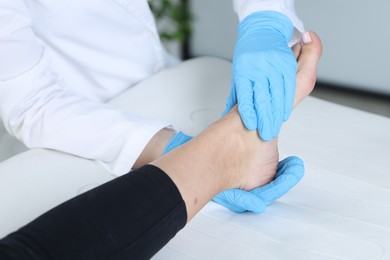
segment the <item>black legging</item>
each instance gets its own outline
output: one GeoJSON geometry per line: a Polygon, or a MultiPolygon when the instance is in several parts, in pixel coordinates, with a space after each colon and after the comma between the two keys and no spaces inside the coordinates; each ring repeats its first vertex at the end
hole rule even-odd
{"type": "Polygon", "coordinates": [[[185,204],[177,188],[171,179],[161,170],[155,166],[147,165],[139,169],[113,180],[74,198],[49,211],[15,232],[0,240],[0,259],[58,260],[63,259],[69,260],[128,259],[149,259],[169,241],[186,224],[187,216],[185,204]]]}

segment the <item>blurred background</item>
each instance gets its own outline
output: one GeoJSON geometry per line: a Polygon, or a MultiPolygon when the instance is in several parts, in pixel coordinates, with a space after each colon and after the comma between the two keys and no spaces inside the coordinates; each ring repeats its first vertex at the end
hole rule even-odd
{"type": "MultiPolygon", "coordinates": [[[[390,36],[390,17],[387,12],[390,8],[390,2],[385,0],[370,1],[360,0],[336,0],[318,1],[296,0],[296,10],[298,15],[304,23],[306,30],[313,30],[319,34],[323,42],[324,49],[322,58],[318,68],[318,79],[317,86],[311,95],[333,102],[385,116],[390,118],[390,52],[389,48],[390,36]]],[[[184,59],[201,56],[212,56],[231,60],[234,48],[238,19],[233,9],[231,0],[154,0],[150,1],[157,19],[158,28],[168,50],[176,56],[184,59]]]]}

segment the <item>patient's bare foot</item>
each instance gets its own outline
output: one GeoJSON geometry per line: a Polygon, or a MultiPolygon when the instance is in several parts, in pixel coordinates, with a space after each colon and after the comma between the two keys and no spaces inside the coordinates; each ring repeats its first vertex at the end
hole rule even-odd
{"type": "MultiPolygon", "coordinates": [[[[235,106],[227,115],[210,126],[198,136],[190,141],[158,159],[152,163],[165,171],[176,184],[186,204],[189,221],[206,203],[218,193],[231,188],[238,188],[249,190],[267,183],[274,178],[279,160],[278,156],[277,139],[267,142],[262,141],[258,135],[257,131],[250,131],[245,128],[235,106]]],[[[298,66],[296,96],[295,105],[299,103],[314,87],[316,75],[316,66],[322,50],[321,42],[316,34],[310,32],[312,40],[310,44],[302,45],[300,50],[295,49],[298,57],[298,66]]]]}
{"type": "MultiPolygon", "coordinates": [[[[182,147],[184,149],[176,149],[177,151],[181,150],[185,150],[185,154],[192,154],[190,160],[195,161],[199,167],[207,171],[222,173],[221,178],[228,181],[225,185],[224,190],[228,188],[240,188],[245,190],[249,190],[267,183],[274,178],[279,158],[277,144],[277,139],[267,142],[262,141],[258,135],[257,131],[248,131],[242,123],[236,107],[231,112],[207,128],[204,132],[182,147]],[[207,154],[205,159],[203,154],[207,154]]],[[[302,43],[294,48],[298,63],[295,100],[294,104],[295,106],[311,92],[315,85],[317,64],[322,52],[322,46],[320,38],[313,32],[307,32],[311,39],[311,43],[302,43]]],[[[188,156],[182,156],[182,160],[187,161],[188,156]]]]}
{"type": "MultiPolygon", "coordinates": [[[[256,130],[249,133],[240,128],[240,133],[245,135],[244,142],[246,142],[246,153],[241,154],[243,158],[241,160],[240,174],[244,175],[250,172],[255,173],[261,173],[261,174],[250,176],[247,175],[242,179],[239,187],[246,190],[254,188],[267,183],[275,177],[279,157],[278,159],[277,139],[275,139],[270,142],[263,142],[257,135],[256,130]]],[[[305,32],[304,35],[305,42],[302,42],[293,49],[297,59],[298,65],[296,84],[296,91],[294,103],[295,108],[314,88],[316,80],[316,71],[318,62],[322,54],[322,44],[318,35],[313,32],[305,32]]],[[[238,114],[234,111],[226,116],[234,117],[231,122],[236,122],[238,114]]]]}
{"type": "MultiPolygon", "coordinates": [[[[238,173],[241,179],[239,188],[247,190],[260,186],[267,183],[275,177],[278,159],[277,138],[269,142],[263,142],[258,136],[256,131],[248,132],[243,127],[237,132],[241,134],[241,142],[245,143],[244,148],[245,151],[240,151],[238,143],[236,146],[239,159],[240,164],[238,168],[238,173]],[[253,173],[253,175],[248,175],[248,173],[253,173]]],[[[304,35],[304,41],[294,48],[294,52],[297,58],[298,66],[296,85],[296,91],[294,103],[294,107],[307,96],[308,96],[315,86],[317,65],[322,53],[322,44],[320,39],[316,33],[307,31],[304,35]]],[[[234,110],[226,116],[231,118],[229,124],[236,125],[239,117],[235,110],[234,110]]]]}

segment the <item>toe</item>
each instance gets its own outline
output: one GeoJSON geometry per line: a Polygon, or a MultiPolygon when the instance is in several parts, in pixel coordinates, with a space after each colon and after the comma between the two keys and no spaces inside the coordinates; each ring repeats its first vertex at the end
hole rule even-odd
{"type": "Polygon", "coordinates": [[[311,38],[310,42],[301,44],[301,49],[300,53],[298,57],[298,66],[296,86],[296,93],[294,103],[294,107],[300,102],[307,96],[308,96],[313,89],[316,81],[316,71],[318,62],[322,54],[322,45],[321,41],[319,37],[316,33],[312,32],[307,32],[311,38]]]}

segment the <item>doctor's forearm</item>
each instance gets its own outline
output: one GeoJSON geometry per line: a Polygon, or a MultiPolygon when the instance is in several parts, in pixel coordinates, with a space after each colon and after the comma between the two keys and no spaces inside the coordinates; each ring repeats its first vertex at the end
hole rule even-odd
{"type": "MultiPolygon", "coordinates": [[[[104,85],[112,85],[105,81],[105,75],[111,75],[112,70],[109,65],[96,68],[94,62],[84,62],[83,60],[100,60],[99,51],[93,49],[89,42],[89,37],[81,37],[83,30],[79,28],[73,33],[69,31],[72,25],[60,25],[62,20],[52,19],[56,25],[49,30],[43,30],[49,24],[30,17],[30,12],[38,18],[42,15],[34,8],[26,8],[36,5],[22,0],[12,0],[8,1],[0,1],[0,18],[1,22],[0,35],[0,112],[1,120],[8,132],[30,148],[47,148],[97,161],[115,175],[126,174],[133,165],[150,139],[159,131],[168,125],[167,123],[143,118],[127,112],[120,111],[102,102],[112,98],[113,92],[99,88],[104,85]],[[64,41],[58,40],[57,45],[52,42],[48,44],[44,39],[51,39],[51,30],[56,31],[71,45],[61,45],[64,41]],[[91,50],[93,55],[77,60],[72,58],[77,56],[77,49],[91,50]],[[92,77],[90,71],[99,71],[102,76],[92,77]],[[50,46],[64,54],[57,57],[50,46]]],[[[119,83],[123,80],[127,87],[138,81],[137,73],[144,76],[145,72],[135,72],[127,78],[129,68],[128,64],[117,63],[117,68],[125,70],[123,78],[113,72],[115,76],[119,83]]],[[[43,4],[44,13],[49,14],[61,5],[43,4]]],[[[116,64],[117,60],[108,54],[102,63],[116,64]]],[[[79,11],[76,4],[63,12],[79,11]]],[[[117,5],[112,3],[107,3],[95,9],[110,7],[117,5]]],[[[107,31],[101,28],[97,34],[106,35],[107,31]]],[[[145,71],[149,71],[148,66],[142,63],[136,66],[144,67],[145,71]]],[[[118,51],[120,57],[124,57],[130,53],[118,51]]],[[[134,29],[143,28],[134,23],[134,29]]],[[[96,15],[96,20],[101,19],[100,15],[96,15]]],[[[122,9],[114,9],[121,14],[122,9]]],[[[92,17],[86,13],[84,17],[92,17]]],[[[145,62],[153,63],[153,59],[145,62]]]]}

